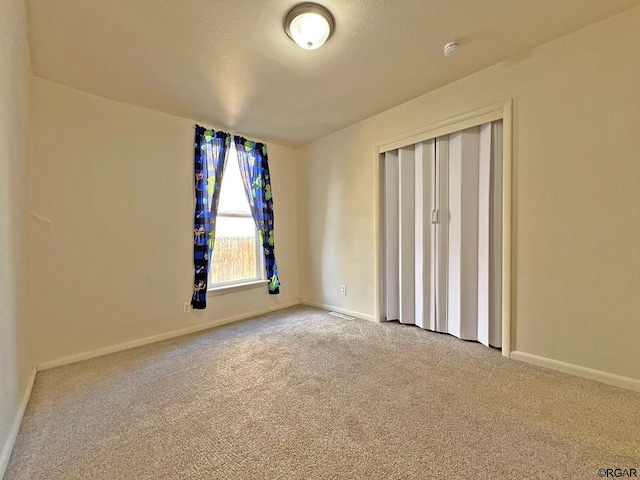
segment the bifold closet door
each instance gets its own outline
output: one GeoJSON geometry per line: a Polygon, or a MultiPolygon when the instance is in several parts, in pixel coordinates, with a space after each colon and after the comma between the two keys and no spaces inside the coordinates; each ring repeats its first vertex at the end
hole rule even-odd
{"type": "Polygon", "coordinates": [[[385,316],[386,320],[398,320],[402,323],[417,325],[424,328],[430,328],[432,306],[431,297],[432,235],[430,225],[430,217],[433,199],[432,186],[434,163],[434,140],[385,153],[384,162],[384,214],[385,316]]]}
{"type": "Polygon", "coordinates": [[[400,266],[399,233],[399,174],[398,151],[385,152],[384,165],[384,265],[385,270],[384,283],[385,319],[388,321],[399,320],[399,276],[400,266]]]}
{"type": "Polygon", "coordinates": [[[384,208],[384,284],[385,318],[456,336],[463,339],[478,341],[486,345],[501,347],[501,315],[502,143],[502,122],[494,122],[385,153],[383,172],[384,208]]]}
{"type": "Polygon", "coordinates": [[[489,191],[490,203],[488,220],[489,224],[489,270],[488,275],[489,289],[488,308],[488,324],[489,328],[488,343],[492,346],[500,348],[502,344],[502,265],[503,202],[503,120],[491,123],[490,187],[489,191]]]}
{"type": "Polygon", "coordinates": [[[447,140],[448,154],[448,221],[439,227],[448,230],[446,234],[447,250],[440,262],[446,265],[447,285],[447,332],[462,339],[478,341],[488,346],[501,347],[501,213],[502,209],[501,198],[501,121],[472,128],[449,135],[447,140]]]}
{"type": "Polygon", "coordinates": [[[415,166],[414,179],[415,185],[414,206],[414,248],[415,256],[414,263],[415,267],[414,271],[415,299],[414,305],[415,325],[424,328],[434,330],[436,323],[435,317],[434,276],[434,260],[433,256],[434,240],[434,235],[432,227],[433,214],[435,207],[435,194],[434,190],[435,170],[435,140],[429,140],[415,145],[415,166]]]}
{"type": "Polygon", "coordinates": [[[443,333],[449,333],[447,317],[448,259],[448,225],[450,217],[449,210],[449,154],[448,135],[434,139],[435,153],[435,163],[433,183],[433,207],[431,231],[432,239],[432,249],[431,253],[432,263],[431,275],[432,293],[433,298],[431,315],[432,321],[429,329],[435,331],[443,333]]]}

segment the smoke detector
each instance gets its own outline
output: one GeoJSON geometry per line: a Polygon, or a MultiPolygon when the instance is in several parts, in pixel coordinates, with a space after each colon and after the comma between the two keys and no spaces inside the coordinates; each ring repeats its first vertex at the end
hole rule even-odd
{"type": "Polygon", "coordinates": [[[454,42],[450,42],[445,45],[443,50],[444,56],[448,56],[446,57],[453,56],[457,51],[459,46],[457,42],[453,41],[454,42]]]}

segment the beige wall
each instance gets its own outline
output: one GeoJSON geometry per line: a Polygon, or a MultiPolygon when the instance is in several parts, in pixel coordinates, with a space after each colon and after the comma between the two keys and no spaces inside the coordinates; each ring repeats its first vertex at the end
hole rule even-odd
{"type": "Polygon", "coordinates": [[[514,349],[524,352],[640,380],[640,146],[637,133],[640,127],[640,8],[635,8],[411,101],[308,145],[301,153],[299,185],[300,217],[301,298],[373,316],[375,311],[374,270],[374,181],[375,145],[384,140],[508,98],[514,98],[514,245],[514,349]],[[340,296],[339,285],[347,284],[347,296],[340,296]]]}
{"type": "Polygon", "coordinates": [[[27,346],[24,296],[27,274],[26,267],[27,257],[25,248],[26,232],[27,133],[31,76],[27,39],[25,9],[22,0],[0,0],[0,449],[3,455],[0,459],[0,478],[3,473],[3,461],[8,453],[7,444],[32,367],[32,363],[27,346]]]}
{"type": "Polygon", "coordinates": [[[207,310],[185,315],[181,306],[190,300],[192,280],[193,152],[193,121],[98,97],[35,77],[33,81],[30,197],[29,206],[33,216],[29,224],[31,265],[29,291],[36,361],[40,363],[281,305],[298,300],[296,156],[290,148],[269,144],[270,163],[274,193],[276,250],[282,284],[280,296],[268,295],[266,287],[209,298],[207,310]]]}

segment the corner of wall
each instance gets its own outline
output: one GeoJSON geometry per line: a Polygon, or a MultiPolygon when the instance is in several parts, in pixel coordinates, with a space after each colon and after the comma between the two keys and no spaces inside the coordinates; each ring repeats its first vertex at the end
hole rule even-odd
{"type": "Polygon", "coordinates": [[[29,260],[25,239],[28,231],[28,193],[29,123],[30,119],[33,69],[31,64],[28,39],[26,5],[23,0],[0,0],[0,103],[3,107],[0,111],[0,190],[5,194],[0,197],[0,262],[4,266],[0,271],[0,383],[2,387],[0,394],[0,478],[4,474],[30,393],[35,375],[29,332],[29,315],[27,305],[28,275],[26,266],[29,260]]]}

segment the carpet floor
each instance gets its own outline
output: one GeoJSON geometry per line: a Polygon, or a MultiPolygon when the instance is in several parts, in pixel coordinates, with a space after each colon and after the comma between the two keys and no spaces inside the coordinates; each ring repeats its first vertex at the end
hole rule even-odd
{"type": "Polygon", "coordinates": [[[314,308],[295,307],[247,321],[42,372],[39,373],[6,474],[5,480],[86,479],[399,479],[598,478],[599,468],[635,468],[640,472],[640,394],[506,359],[497,350],[408,326],[339,319],[314,308]]]}

